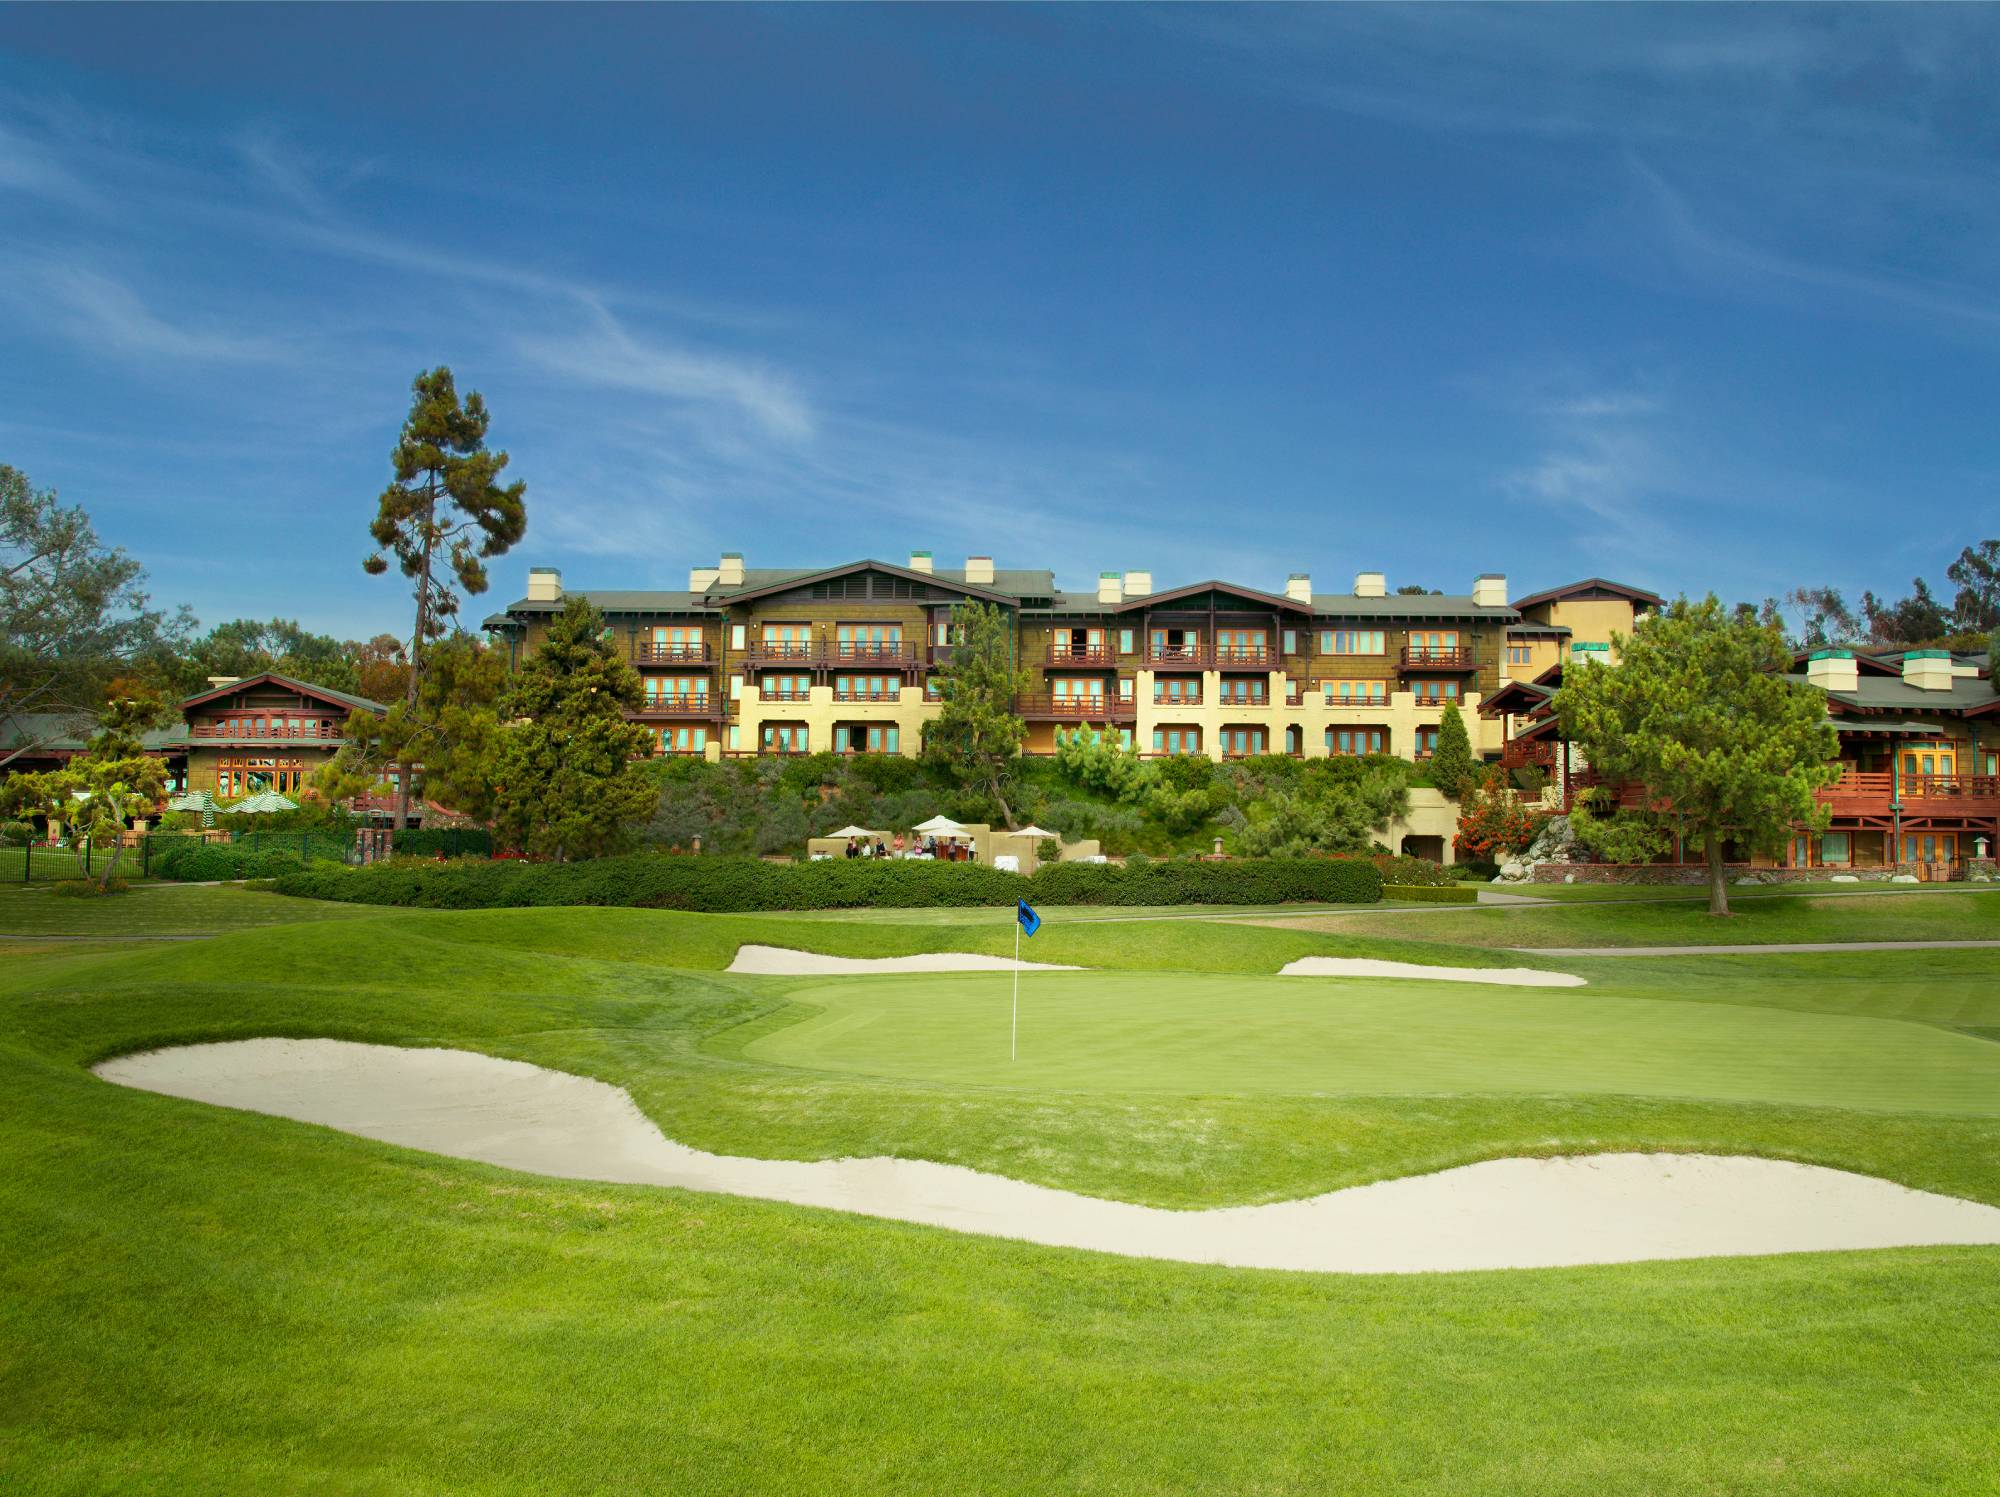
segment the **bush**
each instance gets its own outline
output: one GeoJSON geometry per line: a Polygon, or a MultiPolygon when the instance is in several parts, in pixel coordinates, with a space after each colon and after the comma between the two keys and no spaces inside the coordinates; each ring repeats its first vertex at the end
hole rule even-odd
{"type": "Polygon", "coordinates": [[[35,840],[35,828],[25,821],[10,820],[0,823],[0,846],[17,847],[26,847],[35,840]]]}
{"type": "Polygon", "coordinates": [[[1405,887],[1444,887],[1454,882],[1453,873],[1443,865],[1434,861],[1412,855],[1399,854],[1375,857],[1371,861],[1383,879],[1384,884],[1405,887]]]}
{"type": "Polygon", "coordinates": [[[101,895],[113,895],[127,893],[129,886],[124,879],[115,877],[102,885],[94,879],[64,880],[53,885],[53,891],[57,896],[72,897],[95,897],[101,895]]]}
{"type": "Polygon", "coordinates": [[[1018,898],[1051,905],[1271,904],[1299,901],[1370,904],[1380,899],[1381,878],[1366,861],[1310,858],[1224,862],[1168,861],[1116,865],[1072,863],[1047,865],[1030,878],[977,865],[834,859],[804,864],[780,864],[740,858],[685,858],[643,854],[570,864],[472,863],[340,869],[321,864],[284,873],[274,883],[279,893],[352,902],[434,908],[473,908],[594,905],[663,908],[711,912],[879,907],[968,907],[1012,904],[1018,898]]]}
{"type": "Polygon", "coordinates": [[[1478,900],[1478,889],[1470,884],[1452,883],[1441,885],[1395,885],[1384,883],[1382,891],[1383,899],[1417,902],[1464,904],[1476,904],[1478,900]]]}
{"type": "Polygon", "coordinates": [[[152,876],[176,881],[197,882],[274,877],[308,867],[294,845],[253,846],[249,843],[224,844],[206,843],[193,837],[161,845],[153,844],[146,868],[152,876]]]}
{"type": "Polygon", "coordinates": [[[493,840],[490,832],[483,828],[468,828],[406,829],[394,833],[392,837],[394,851],[398,854],[433,857],[440,853],[448,857],[476,856],[491,857],[493,850],[493,840]]]}

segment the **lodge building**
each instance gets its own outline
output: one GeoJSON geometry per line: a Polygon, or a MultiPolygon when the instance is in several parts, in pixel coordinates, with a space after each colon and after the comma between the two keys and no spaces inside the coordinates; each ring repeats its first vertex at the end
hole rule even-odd
{"type": "MultiPolygon", "coordinates": [[[[1009,617],[1016,657],[1032,680],[1014,706],[1028,724],[1027,754],[1053,753],[1058,731],[1083,725],[1110,731],[1144,755],[1198,754],[1221,760],[1265,754],[1429,756],[1445,704],[1460,706],[1476,749],[1498,753],[1505,734],[1477,711],[1507,677],[1508,630],[1522,622],[1500,575],[1481,575],[1467,594],[1391,593],[1382,572],[1359,573],[1350,593],[1316,593],[1307,574],[1293,574],[1276,593],[1213,579],[1159,590],[1148,571],[1102,572],[1093,591],[1059,590],[1049,570],[999,570],[987,556],[945,569],[918,551],[903,566],[868,560],[822,569],[751,569],[737,553],[691,573],[686,591],[592,591],[584,595],[601,611],[643,681],[645,697],[636,717],[652,728],[661,753],[721,756],[821,752],[919,753],[924,723],[938,712],[937,670],[952,658],[952,609],[966,602],[992,603],[1009,617]]],[[[527,596],[485,622],[517,662],[535,649],[566,597],[558,571],[531,568],[527,596]]]]}

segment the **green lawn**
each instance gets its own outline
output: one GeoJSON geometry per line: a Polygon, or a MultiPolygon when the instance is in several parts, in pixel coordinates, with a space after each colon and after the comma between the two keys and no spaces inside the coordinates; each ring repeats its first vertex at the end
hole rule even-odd
{"type": "Polygon", "coordinates": [[[292,899],[233,886],[181,885],[168,882],[148,882],[121,895],[81,898],[58,896],[49,885],[0,887],[0,941],[9,936],[203,936],[256,927],[375,917],[377,908],[292,899]]]}
{"type": "Polygon", "coordinates": [[[31,1491],[736,1492],[1976,1493],[2000,1482],[2000,1249],[1918,1250],[1406,1278],[1287,1275],[1119,1260],[728,1198],[544,1180],[99,1083],[87,1063],[143,1044],[274,1033],[464,1046],[614,1080],[676,1139],[729,1152],[806,1158],[894,1151],[1165,1206],[1268,1200],[1500,1155],[1625,1147],[1699,1148],[1805,1158],[2000,1204],[2000,1045],[2000,984],[1984,951],[1563,961],[1592,986],[1557,992],[1269,976],[1304,951],[1479,962],[1433,922],[1533,915],[1588,925],[1603,907],[1404,916],[1395,935],[1192,921],[1050,924],[1030,952],[1112,969],[1024,982],[1022,1065],[1005,1066],[1005,985],[995,978],[751,979],[720,971],[743,939],[856,954],[1011,949],[1011,929],[984,916],[908,924],[580,909],[421,914],[312,904],[226,889],[159,889],[60,912],[65,935],[124,934],[133,920],[222,934],[195,942],[16,944],[0,980],[0,1487],[31,1491]]]}

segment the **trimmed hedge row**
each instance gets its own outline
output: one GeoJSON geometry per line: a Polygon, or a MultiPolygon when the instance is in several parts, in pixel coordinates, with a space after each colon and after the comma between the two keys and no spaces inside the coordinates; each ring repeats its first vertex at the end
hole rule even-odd
{"type": "Polygon", "coordinates": [[[1478,903],[1478,888],[1469,884],[1457,883],[1449,885],[1383,885],[1382,898],[1389,900],[1420,902],[1474,904],[1478,903]]]}
{"type": "MultiPolygon", "coordinates": [[[[152,877],[191,882],[275,877],[307,868],[296,848],[275,847],[260,848],[245,844],[204,843],[193,837],[178,845],[154,846],[146,869],[152,877]]],[[[336,863],[327,863],[326,867],[339,867],[336,863]]]]}
{"type": "Polygon", "coordinates": [[[477,857],[490,857],[494,851],[492,834],[484,827],[464,828],[406,828],[393,834],[393,850],[398,855],[432,856],[441,853],[448,857],[470,856],[477,857]]]}
{"type": "Polygon", "coordinates": [[[1018,898],[1049,905],[1273,904],[1290,902],[1373,903],[1382,898],[1379,874],[1365,861],[1278,859],[1213,863],[1161,862],[1122,866],[1074,863],[1049,865],[1028,877],[980,866],[906,861],[832,860],[781,865],[752,859],[643,854],[570,864],[469,863],[348,869],[317,865],[284,873],[274,884],[279,893],[349,902],[453,909],[587,905],[665,908],[707,912],[766,911],[872,907],[968,907],[1012,904],[1018,898]]]}

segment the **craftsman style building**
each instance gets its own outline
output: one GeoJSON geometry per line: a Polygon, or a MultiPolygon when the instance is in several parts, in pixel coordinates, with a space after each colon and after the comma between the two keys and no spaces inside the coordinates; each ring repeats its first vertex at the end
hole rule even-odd
{"type": "MultiPolygon", "coordinates": [[[[1011,616],[1018,658],[1033,683],[1015,705],[1029,725],[1026,753],[1052,753],[1058,730],[1087,724],[1116,734],[1145,755],[1200,754],[1219,759],[1266,754],[1428,756],[1446,703],[1459,703],[1476,744],[1485,731],[1497,753],[1503,734],[1477,711],[1504,679],[1507,630],[1521,620],[1499,575],[1481,576],[1467,595],[1391,594],[1381,573],[1361,572],[1349,593],[1316,593],[1303,573],[1274,593],[1215,580],[1156,590],[1148,572],[1104,572],[1093,592],[1060,591],[1051,572],[1000,570],[982,556],[947,570],[919,551],[903,566],[868,560],[813,570],[749,570],[734,553],[691,574],[686,592],[590,592],[646,683],[640,719],[653,727],[661,752],[705,755],[920,751],[923,725],[939,708],[933,673],[951,657],[951,610],[968,600],[995,604],[1011,616]]],[[[534,569],[527,596],[485,623],[518,657],[534,648],[565,597],[559,572],[534,569]]]]}

